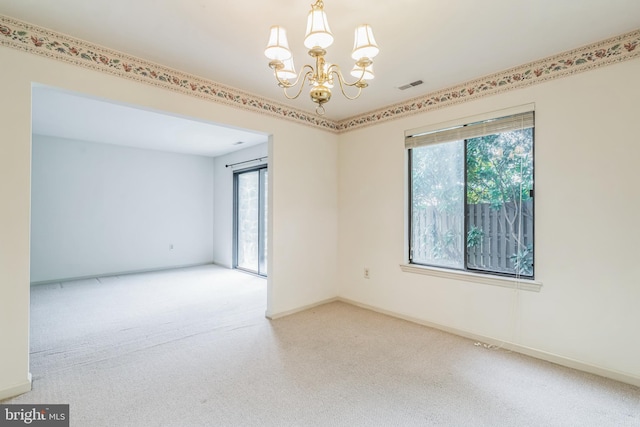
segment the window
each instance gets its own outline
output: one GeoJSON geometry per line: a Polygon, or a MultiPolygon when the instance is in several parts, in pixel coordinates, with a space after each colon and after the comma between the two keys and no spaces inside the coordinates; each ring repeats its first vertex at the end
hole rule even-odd
{"type": "Polygon", "coordinates": [[[409,262],[414,264],[533,279],[534,275],[534,206],[533,201],[534,165],[533,159],[534,137],[534,113],[528,112],[438,130],[408,135],[405,144],[409,151],[409,262]]]}

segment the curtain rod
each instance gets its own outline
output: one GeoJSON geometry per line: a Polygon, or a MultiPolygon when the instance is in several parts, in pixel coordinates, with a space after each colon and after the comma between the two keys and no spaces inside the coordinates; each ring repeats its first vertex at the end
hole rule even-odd
{"type": "Polygon", "coordinates": [[[262,161],[263,159],[267,159],[267,157],[260,157],[260,158],[239,162],[225,165],[225,167],[230,167],[238,165],[257,161],[262,161]]]}

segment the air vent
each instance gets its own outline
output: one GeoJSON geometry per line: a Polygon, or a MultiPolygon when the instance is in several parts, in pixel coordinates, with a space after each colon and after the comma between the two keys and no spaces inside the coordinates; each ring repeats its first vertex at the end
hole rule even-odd
{"type": "Polygon", "coordinates": [[[397,88],[400,90],[406,90],[413,87],[423,84],[423,82],[422,80],[419,80],[412,82],[399,87],[397,88]]]}

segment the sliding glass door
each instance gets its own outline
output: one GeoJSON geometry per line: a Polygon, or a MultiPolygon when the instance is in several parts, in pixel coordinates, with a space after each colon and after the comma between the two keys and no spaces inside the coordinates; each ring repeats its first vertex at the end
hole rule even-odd
{"type": "Polygon", "coordinates": [[[268,173],[266,165],[258,168],[234,172],[234,266],[239,269],[265,276],[267,275],[267,252],[266,248],[267,238],[267,181],[268,173]]]}

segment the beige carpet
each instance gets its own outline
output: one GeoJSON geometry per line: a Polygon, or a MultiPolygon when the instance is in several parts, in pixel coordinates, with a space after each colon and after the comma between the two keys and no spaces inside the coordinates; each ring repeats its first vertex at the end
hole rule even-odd
{"type": "Polygon", "coordinates": [[[31,370],[34,376],[32,392],[2,403],[70,403],[71,426],[640,426],[640,389],[501,350],[487,350],[463,338],[340,303],[329,304],[274,321],[265,320],[266,280],[213,266],[40,286],[32,289],[32,347],[31,370]]]}

